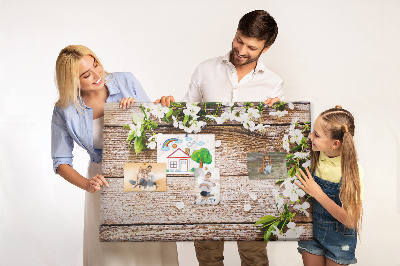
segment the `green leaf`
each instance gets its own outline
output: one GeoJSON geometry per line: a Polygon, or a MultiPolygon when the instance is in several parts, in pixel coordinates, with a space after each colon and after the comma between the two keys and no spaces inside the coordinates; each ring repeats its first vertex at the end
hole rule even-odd
{"type": "Polygon", "coordinates": [[[294,154],[287,154],[286,156],[286,160],[289,160],[293,158],[294,156],[294,154]]]}
{"type": "Polygon", "coordinates": [[[266,215],[268,216],[265,216],[259,219],[254,225],[264,224],[274,219],[275,219],[277,218],[271,215],[266,215]]]}
{"type": "Polygon", "coordinates": [[[292,163],[296,162],[294,160],[290,160],[286,162],[286,166],[289,167],[292,163]]]}
{"type": "Polygon", "coordinates": [[[287,223],[288,223],[288,219],[286,219],[288,218],[284,219],[278,223],[277,228],[278,226],[278,229],[282,230],[287,223]]]}
{"type": "Polygon", "coordinates": [[[285,179],[282,178],[280,179],[274,183],[277,185],[279,185],[283,183],[285,179]]]}
{"type": "Polygon", "coordinates": [[[189,119],[189,115],[185,115],[183,122],[184,126],[188,121],[189,119]]]}
{"type": "Polygon", "coordinates": [[[165,115],[162,120],[167,123],[169,123],[169,120],[165,115]]]}
{"type": "Polygon", "coordinates": [[[265,231],[264,235],[264,239],[265,241],[269,241],[269,239],[271,235],[273,230],[275,230],[274,226],[273,225],[277,226],[279,222],[279,221],[274,222],[276,223],[270,224],[272,225],[268,228],[269,229],[265,231]]]}
{"type": "Polygon", "coordinates": [[[302,145],[299,145],[291,149],[292,152],[296,151],[300,149],[301,149],[302,145]]]}
{"type": "Polygon", "coordinates": [[[170,108],[168,112],[166,113],[165,117],[170,117],[173,113],[174,109],[173,111],[173,108],[170,108]]]}
{"type": "Polygon", "coordinates": [[[295,175],[296,169],[294,165],[288,172],[287,175],[289,177],[293,177],[295,175]]]}
{"type": "Polygon", "coordinates": [[[123,125],[123,128],[129,130],[130,130],[130,126],[128,125],[123,125]]]}
{"type": "Polygon", "coordinates": [[[142,149],[145,148],[145,144],[143,143],[144,141],[143,136],[139,137],[136,137],[134,141],[134,147],[136,155],[139,154],[142,149]]]}

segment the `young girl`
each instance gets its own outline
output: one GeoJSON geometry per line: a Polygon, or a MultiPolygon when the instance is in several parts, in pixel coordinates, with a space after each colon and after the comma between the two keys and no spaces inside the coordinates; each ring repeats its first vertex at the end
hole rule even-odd
{"type": "Polygon", "coordinates": [[[83,265],[120,265],[130,261],[130,265],[178,265],[176,248],[175,243],[162,242],[144,243],[108,243],[99,241],[100,201],[100,193],[95,191],[101,190],[103,185],[108,187],[108,183],[102,175],[101,163],[102,157],[102,141],[104,106],[106,102],[120,102],[120,107],[128,107],[135,102],[150,102],[150,101],[140,84],[131,73],[124,72],[109,74],[105,72],[99,60],[91,50],[81,45],[71,45],[61,50],[56,62],[56,81],[60,96],[54,107],[51,126],[52,136],[52,142],[51,149],[54,171],[69,182],[88,192],[85,197],[84,254],[83,265]],[[90,159],[87,178],[78,173],[72,166],[72,154],[74,141],[88,152],[90,159]],[[160,255],[148,256],[143,250],[151,250],[160,255]]]}
{"type": "Polygon", "coordinates": [[[363,173],[357,162],[357,156],[353,139],[355,127],[353,116],[347,111],[336,105],[336,107],[323,112],[315,119],[314,129],[309,136],[312,142],[312,176],[307,168],[307,175],[300,170],[302,177],[296,174],[301,184],[296,181],[297,185],[313,197],[313,225],[314,237],[312,241],[300,241],[298,250],[302,255],[304,266],[345,265],[356,263],[355,252],[357,241],[357,234],[360,228],[362,213],[362,193],[363,173]]]}

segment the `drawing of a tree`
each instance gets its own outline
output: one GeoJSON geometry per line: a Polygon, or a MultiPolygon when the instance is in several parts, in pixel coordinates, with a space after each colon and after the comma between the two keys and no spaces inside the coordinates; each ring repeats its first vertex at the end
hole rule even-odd
{"type": "Polygon", "coordinates": [[[212,157],[208,149],[204,148],[199,149],[201,150],[195,150],[191,156],[191,159],[200,164],[200,168],[203,168],[203,164],[211,164],[212,160],[212,157]]]}

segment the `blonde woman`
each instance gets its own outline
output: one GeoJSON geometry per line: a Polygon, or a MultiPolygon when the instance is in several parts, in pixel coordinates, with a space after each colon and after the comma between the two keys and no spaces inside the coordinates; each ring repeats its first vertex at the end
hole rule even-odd
{"type": "Polygon", "coordinates": [[[122,72],[110,74],[104,71],[103,67],[96,55],[87,47],[80,45],[70,45],[61,50],[56,62],[56,81],[59,94],[59,98],[54,107],[51,126],[52,136],[51,150],[53,161],[53,168],[55,172],[74,185],[86,191],[85,202],[84,251],[83,265],[178,265],[177,259],[176,244],[164,242],[138,243],[134,242],[128,243],[105,243],[99,241],[99,223],[100,195],[97,191],[109,185],[102,175],[101,167],[102,153],[102,134],[104,107],[105,102],[120,102],[120,107],[125,108],[136,102],[151,102],[138,81],[131,73],[122,72]],[[83,176],[73,168],[72,154],[74,142],[86,150],[90,157],[87,177],[83,176]],[[144,250],[152,250],[152,256],[148,256],[144,250]]]}

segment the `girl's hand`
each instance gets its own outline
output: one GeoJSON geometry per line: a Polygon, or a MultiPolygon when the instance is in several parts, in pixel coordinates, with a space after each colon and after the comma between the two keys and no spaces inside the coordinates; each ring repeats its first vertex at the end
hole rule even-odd
{"type": "Polygon", "coordinates": [[[320,195],[323,195],[324,193],[321,188],[314,180],[308,169],[309,168],[305,168],[307,173],[307,177],[305,174],[300,168],[299,171],[301,173],[302,177],[300,177],[297,173],[295,174],[300,182],[303,184],[301,186],[296,180],[295,184],[299,186],[302,189],[308,194],[313,197],[316,198],[320,195]]]}
{"type": "Polygon", "coordinates": [[[128,97],[130,98],[122,98],[120,102],[120,108],[124,108],[125,109],[131,106],[132,106],[133,102],[134,103],[138,101],[134,98],[128,97]]]}
{"type": "Polygon", "coordinates": [[[87,185],[86,191],[93,193],[98,190],[101,190],[101,187],[103,184],[109,187],[109,185],[108,183],[102,175],[97,174],[96,176],[92,177],[92,178],[89,182],[88,187],[87,185]]]}
{"type": "Polygon", "coordinates": [[[162,96],[161,99],[157,99],[154,103],[156,104],[160,103],[163,105],[161,106],[165,106],[169,107],[170,105],[170,103],[175,102],[174,97],[172,96],[162,96]]]}
{"type": "Polygon", "coordinates": [[[268,106],[272,106],[275,102],[279,102],[281,100],[277,97],[273,98],[269,98],[263,102],[265,103],[263,104],[267,104],[268,106]]]}

